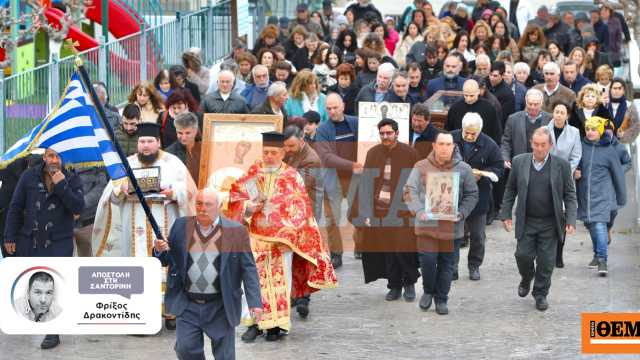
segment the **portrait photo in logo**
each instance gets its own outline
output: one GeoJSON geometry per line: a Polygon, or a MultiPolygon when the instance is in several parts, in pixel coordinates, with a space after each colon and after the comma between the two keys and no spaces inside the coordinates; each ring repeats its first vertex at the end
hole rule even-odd
{"type": "Polygon", "coordinates": [[[13,307],[18,314],[27,320],[40,323],[49,322],[57,318],[63,311],[60,300],[64,291],[64,278],[56,271],[52,269],[43,267],[36,267],[25,271],[15,280],[11,294],[13,307]]]}

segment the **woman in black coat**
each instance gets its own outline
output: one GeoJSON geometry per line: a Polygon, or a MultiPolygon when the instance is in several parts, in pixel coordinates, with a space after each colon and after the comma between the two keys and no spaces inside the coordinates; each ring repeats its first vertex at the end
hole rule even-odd
{"type": "Polygon", "coordinates": [[[337,41],[336,45],[342,50],[344,62],[349,63],[355,66],[355,62],[356,58],[355,52],[358,48],[357,43],[357,37],[353,31],[349,29],[341,32],[337,41]]]}
{"type": "Polygon", "coordinates": [[[597,116],[611,121],[611,116],[606,105],[602,103],[602,95],[598,85],[592,83],[584,86],[576,98],[576,102],[573,105],[571,115],[569,119],[569,125],[579,128],[581,140],[583,140],[586,135],[584,123],[589,117],[597,116]]]}
{"type": "Polygon", "coordinates": [[[305,41],[305,45],[297,51],[292,58],[291,61],[294,67],[299,71],[306,68],[313,69],[313,63],[315,58],[318,54],[319,40],[315,33],[310,33],[305,41]]]}
{"type": "Polygon", "coordinates": [[[355,100],[361,88],[357,86],[354,83],[356,77],[355,74],[354,66],[348,63],[343,63],[337,67],[335,78],[339,81],[334,85],[326,88],[326,94],[332,93],[336,93],[340,95],[345,105],[344,112],[345,115],[356,116],[355,112],[357,104],[355,100]]]}

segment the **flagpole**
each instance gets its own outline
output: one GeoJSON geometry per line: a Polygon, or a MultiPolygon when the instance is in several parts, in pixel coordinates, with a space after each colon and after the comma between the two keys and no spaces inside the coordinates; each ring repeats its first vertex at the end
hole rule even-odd
{"type": "MultiPolygon", "coordinates": [[[[106,129],[127,173],[127,175],[131,181],[149,222],[155,234],[155,238],[163,240],[164,238],[160,230],[148,204],[141,190],[124,152],[119,142],[116,137],[113,129],[108,119],[104,109],[96,94],[86,69],[82,61],[77,55],[77,51],[68,39],[71,46],[80,75],[86,85],[90,96],[102,120],[105,129],[106,129]]],[[[175,276],[178,270],[170,253],[166,252],[170,273],[175,276]]]]}

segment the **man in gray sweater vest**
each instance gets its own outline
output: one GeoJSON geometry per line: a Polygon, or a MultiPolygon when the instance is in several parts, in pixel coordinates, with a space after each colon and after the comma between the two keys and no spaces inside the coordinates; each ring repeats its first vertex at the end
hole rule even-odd
{"type": "Polygon", "coordinates": [[[545,310],[549,307],[546,299],[551,283],[551,278],[555,263],[557,242],[564,240],[565,233],[570,235],[575,229],[577,210],[577,201],[570,163],[564,159],[548,153],[553,145],[550,131],[544,127],[534,130],[530,141],[534,156],[528,153],[515,156],[512,160],[511,170],[506,186],[503,200],[502,217],[505,230],[509,233],[512,226],[512,211],[516,195],[518,200],[516,210],[516,230],[517,248],[515,254],[519,272],[522,277],[518,290],[519,297],[524,297],[529,293],[531,282],[535,278],[532,294],[536,301],[536,309],[545,310]],[[563,202],[566,212],[563,211],[563,202]]]}

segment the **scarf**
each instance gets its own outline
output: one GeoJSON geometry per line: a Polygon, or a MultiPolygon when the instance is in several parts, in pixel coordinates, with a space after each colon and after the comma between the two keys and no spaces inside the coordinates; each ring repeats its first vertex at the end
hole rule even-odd
{"type": "Polygon", "coordinates": [[[159,93],[163,96],[163,97],[165,101],[168,97],[170,93],[171,94],[173,90],[171,87],[168,92],[164,92],[158,87],[157,89],[159,93]]]}
{"type": "Polygon", "coordinates": [[[623,121],[626,114],[627,107],[626,98],[623,94],[620,98],[616,98],[610,97],[610,101],[607,105],[609,112],[613,118],[613,120],[616,130],[620,127],[623,121]],[[615,118],[613,116],[613,108],[612,103],[619,103],[615,118]]]}
{"type": "Polygon", "coordinates": [[[313,111],[318,112],[317,94],[313,94],[313,99],[310,99],[307,93],[303,91],[302,102],[302,106],[304,113],[308,112],[309,111],[313,111]]]}
{"type": "MultiPolygon", "coordinates": [[[[172,107],[170,107],[168,111],[169,111],[169,116],[170,114],[171,118],[175,119],[179,114],[177,114],[174,112],[172,107]]],[[[189,110],[188,104],[187,106],[186,104],[186,109],[182,112],[188,112],[189,110]]]]}
{"type": "Polygon", "coordinates": [[[408,26],[412,20],[412,15],[415,10],[417,10],[417,8],[414,3],[411,6],[411,9],[405,18],[404,22],[404,26],[407,27],[409,27],[408,26]]]}

